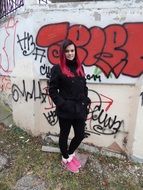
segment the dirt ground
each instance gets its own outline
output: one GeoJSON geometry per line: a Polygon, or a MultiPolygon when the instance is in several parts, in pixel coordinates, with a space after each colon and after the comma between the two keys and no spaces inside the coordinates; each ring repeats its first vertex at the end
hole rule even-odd
{"type": "MultiPolygon", "coordinates": [[[[118,158],[105,156],[98,153],[95,154],[79,150],[79,155],[86,155],[87,161],[86,159],[85,165],[81,169],[79,173],[75,174],[69,172],[62,168],[60,159],[61,159],[60,153],[54,153],[46,152],[42,151],[43,139],[40,137],[33,137],[28,134],[19,128],[15,126],[11,126],[7,127],[1,123],[0,128],[0,190],[46,190],[89,190],[139,190],[143,189],[143,164],[135,163],[127,159],[120,159],[118,158]],[[37,179],[40,179],[39,183],[37,179]]],[[[54,144],[55,148],[58,145],[54,144]]]]}

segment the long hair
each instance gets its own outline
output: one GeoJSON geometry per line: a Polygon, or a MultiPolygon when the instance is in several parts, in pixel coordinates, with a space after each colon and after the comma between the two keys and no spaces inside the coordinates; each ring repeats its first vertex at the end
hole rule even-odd
{"type": "Polygon", "coordinates": [[[67,39],[66,40],[65,39],[61,45],[60,52],[60,66],[62,73],[68,77],[73,77],[75,76],[74,73],[71,72],[66,63],[65,51],[67,47],[68,46],[73,44],[75,48],[75,60],[76,68],[76,72],[78,76],[85,76],[82,66],[78,58],[76,45],[71,41],[71,40],[67,39]]]}

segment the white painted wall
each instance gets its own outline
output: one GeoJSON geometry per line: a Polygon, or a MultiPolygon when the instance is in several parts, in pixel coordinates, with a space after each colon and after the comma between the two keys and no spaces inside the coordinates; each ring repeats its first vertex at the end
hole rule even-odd
{"type": "MultiPolygon", "coordinates": [[[[143,21],[142,17],[143,11],[141,4],[134,1],[86,2],[82,3],[58,3],[54,4],[40,5],[33,1],[25,1],[25,5],[21,10],[17,10],[17,14],[9,16],[7,20],[0,25],[0,87],[1,97],[5,94],[13,97],[12,105],[13,107],[13,117],[17,125],[35,135],[46,133],[59,135],[58,121],[54,111],[55,107],[51,101],[47,93],[48,89],[47,81],[49,78],[50,68],[56,59],[49,54],[53,45],[58,40],[62,40],[65,36],[75,40],[75,36],[80,38],[76,42],[79,47],[80,54],[86,55],[84,68],[88,77],[87,81],[89,89],[89,96],[92,100],[91,109],[86,122],[86,130],[89,134],[88,138],[84,139],[85,143],[109,149],[116,152],[124,151],[133,157],[143,159],[143,152],[142,148],[143,144],[142,135],[143,131],[142,118],[142,94],[143,89],[142,84],[142,60],[142,43],[143,21]],[[67,23],[65,30],[61,30],[61,23],[67,23]],[[93,75],[97,77],[96,81],[88,78],[93,75]],[[100,110],[94,110],[96,105],[100,105],[100,110]],[[43,34],[39,33],[44,29],[43,34]],[[110,118],[110,125],[107,124],[110,118]],[[96,59],[92,56],[96,54],[96,59]],[[106,122],[101,122],[106,118],[106,122]]],[[[69,134],[72,138],[73,133],[69,134]]]]}

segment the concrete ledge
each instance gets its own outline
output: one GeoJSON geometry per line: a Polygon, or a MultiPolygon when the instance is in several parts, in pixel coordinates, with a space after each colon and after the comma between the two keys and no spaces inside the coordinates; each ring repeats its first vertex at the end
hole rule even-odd
{"type": "Polygon", "coordinates": [[[134,162],[143,163],[143,159],[135,156],[132,156],[130,157],[132,161],[133,159],[134,162]]]}

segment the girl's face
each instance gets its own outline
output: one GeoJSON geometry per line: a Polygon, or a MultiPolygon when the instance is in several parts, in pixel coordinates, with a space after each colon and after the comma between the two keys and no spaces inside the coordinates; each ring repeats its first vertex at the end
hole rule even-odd
{"type": "Polygon", "coordinates": [[[75,47],[72,43],[71,45],[68,45],[65,50],[65,56],[67,60],[71,60],[72,61],[75,57],[75,47]]]}

